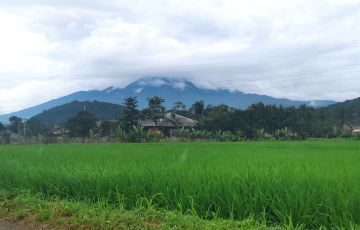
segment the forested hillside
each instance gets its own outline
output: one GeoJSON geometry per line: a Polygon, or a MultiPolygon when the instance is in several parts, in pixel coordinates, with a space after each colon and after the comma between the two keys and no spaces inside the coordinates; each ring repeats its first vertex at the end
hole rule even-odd
{"type": "MultiPolygon", "coordinates": [[[[15,133],[22,133],[19,127],[27,127],[26,135],[34,136],[38,134],[47,135],[54,124],[61,124],[70,130],[74,127],[78,127],[85,125],[86,129],[82,136],[90,135],[90,129],[92,134],[98,134],[102,137],[121,133],[119,129],[125,132],[133,132],[134,127],[139,127],[138,119],[148,119],[153,120],[164,119],[165,113],[170,112],[194,119],[197,123],[195,130],[205,132],[208,137],[217,132],[228,132],[246,139],[273,138],[279,139],[283,138],[292,139],[321,138],[329,138],[351,136],[351,129],[344,130],[345,123],[349,127],[357,127],[360,123],[360,98],[340,103],[323,108],[316,108],[303,105],[296,107],[288,107],[258,103],[252,105],[246,109],[238,109],[225,104],[217,105],[207,105],[202,101],[196,101],[189,107],[180,101],[173,104],[173,108],[167,111],[163,105],[165,101],[160,97],[148,98],[148,108],[142,109],[138,108],[136,97],[129,97],[124,103],[125,106],[103,102],[91,101],[82,102],[76,101],[47,110],[27,120],[25,126],[21,118],[11,117],[8,129],[15,133]],[[91,123],[82,122],[83,116],[79,116],[79,112],[86,110],[87,116],[91,117],[91,123]],[[96,120],[109,120],[102,123],[100,128],[94,125],[96,120]],[[75,116],[77,124],[69,123],[75,116]],[[132,103],[125,103],[127,101],[132,103]]],[[[79,134],[70,134],[75,137],[79,134]]]]}
{"type": "Polygon", "coordinates": [[[323,109],[327,112],[326,113],[328,118],[333,121],[337,121],[353,125],[358,126],[360,125],[360,98],[356,98],[358,99],[348,100],[346,101],[341,103],[337,103],[329,106],[323,109]]]}
{"type": "Polygon", "coordinates": [[[109,119],[118,119],[122,117],[123,113],[124,107],[120,105],[105,102],[91,101],[80,102],[78,101],[74,101],[69,103],[46,110],[39,114],[33,117],[34,118],[44,123],[49,124],[62,123],[66,121],[70,118],[74,116],[81,111],[85,110],[93,114],[96,118],[100,120],[109,119]]]}

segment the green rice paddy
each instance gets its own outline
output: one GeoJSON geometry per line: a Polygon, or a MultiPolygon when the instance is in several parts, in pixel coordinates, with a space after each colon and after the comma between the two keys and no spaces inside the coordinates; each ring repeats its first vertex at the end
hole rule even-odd
{"type": "Polygon", "coordinates": [[[93,203],[101,201],[128,209],[144,204],[168,210],[178,210],[184,213],[189,213],[208,219],[219,217],[240,220],[252,218],[268,225],[282,225],[287,226],[291,224],[307,228],[333,227],[355,228],[360,225],[360,141],[316,141],[288,142],[197,143],[110,144],[32,145],[0,146],[0,188],[7,191],[27,190],[34,194],[39,193],[49,196],[56,196],[67,199],[93,203]]]}

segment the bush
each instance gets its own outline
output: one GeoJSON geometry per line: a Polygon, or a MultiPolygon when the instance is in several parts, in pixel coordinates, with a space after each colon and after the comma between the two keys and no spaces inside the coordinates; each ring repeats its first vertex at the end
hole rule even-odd
{"type": "Polygon", "coordinates": [[[148,141],[150,139],[154,141],[158,142],[164,137],[163,133],[159,130],[149,130],[148,133],[148,139],[147,137],[148,141]]]}
{"type": "Polygon", "coordinates": [[[298,139],[298,135],[297,133],[292,131],[286,127],[285,128],[276,130],[274,135],[277,140],[294,140],[298,139]]]}
{"type": "Polygon", "coordinates": [[[256,139],[259,140],[270,140],[274,137],[271,134],[267,133],[266,133],[264,129],[258,129],[255,131],[256,135],[256,139]]]}
{"type": "Polygon", "coordinates": [[[360,132],[354,132],[352,133],[353,139],[360,140],[360,132]]]}
{"type": "Polygon", "coordinates": [[[133,142],[139,143],[140,142],[146,142],[150,140],[150,136],[149,132],[146,131],[142,128],[144,127],[139,127],[133,126],[133,128],[128,134],[128,141],[133,142]]]}

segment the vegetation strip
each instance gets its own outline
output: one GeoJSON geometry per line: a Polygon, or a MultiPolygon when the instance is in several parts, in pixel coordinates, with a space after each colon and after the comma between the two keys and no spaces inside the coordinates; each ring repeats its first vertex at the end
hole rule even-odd
{"type": "Polygon", "coordinates": [[[236,109],[224,104],[213,106],[209,104],[206,108],[203,101],[197,101],[189,109],[180,101],[174,103],[174,107],[168,111],[163,105],[164,99],[157,96],[148,99],[148,107],[139,111],[137,97],[130,97],[124,99],[124,106],[101,102],[74,102],[51,109],[29,119],[25,121],[18,117],[12,115],[9,119],[9,125],[3,125],[0,121],[0,144],[34,144],[96,142],[157,142],[166,140],[195,141],[227,141],[262,140],[304,140],[310,138],[347,138],[360,139],[359,115],[359,99],[336,104],[322,108],[308,107],[304,105],[297,107],[287,107],[272,105],[266,105],[262,103],[253,104],[246,109],[236,109]],[[92,106],[86,110],[86,105],[92,106]]]}
{"type": "Polygon", "coordinates": [[[99,202],[91,204],[84,202],[75,201],[60,199],[58,197],[46,198],[42,195],[36,195],[26,192],[9,192],[2,190],[0,193],[0,216],[5,217],[10,221],[20,221],[26,224],[36,224],[43,227],[66,229],[163,229],[259,229],[285,229],[278,227],[267,227],[263,224],[260,224],[253,220],[238,221],[226,220],[219,218],[211,220],[205,220],[193,215],[185,215],[175,211],[161,210],[151,206],[140,206],[130,210],[126,210],[120,206],[116,206],[103,202],[99,202]]]}

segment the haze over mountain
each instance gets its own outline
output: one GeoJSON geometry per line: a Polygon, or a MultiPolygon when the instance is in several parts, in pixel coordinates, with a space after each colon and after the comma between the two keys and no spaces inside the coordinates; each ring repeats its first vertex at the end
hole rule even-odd
{"type": "Polygon", "coordinates": [[[29,118],[48,109],[74,101],[99,101],[117,104],[122,104],[125,97],[138,96],[139,108],[143,108],[147,106],[147,98],[155,96],[159,96],[165,99],[165,105],[168,109],[172,108],[173,103],[177,101],[181,101],[188,107],[192,105],[195,101],[204,100],[205,104],[218,105],[224,103],[236,108],[246,108],[250,105],[259,102],[266,104],[271,104],[287,106],[298,106],[302,104],[315,107],[326,106],[335,103],[334,101],[319,100],[307,101],[297,101],[281,98],[276,98],[264,95],[248,94],[238,91],[231,91],[223,89],[216,90],[200,88],[189,81],[181,79],[153,78],[139,79],[123,88],[115,88],[111,87],[101,90],[79,91],[47,102],[39,105],[9,114],[0,115],[0,121],[7,121],[9,117],[15,115],[24,118],[29,118]]]}

